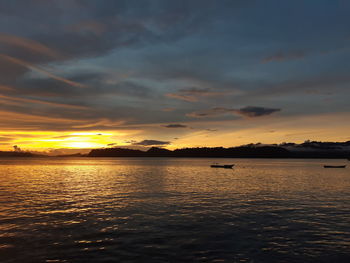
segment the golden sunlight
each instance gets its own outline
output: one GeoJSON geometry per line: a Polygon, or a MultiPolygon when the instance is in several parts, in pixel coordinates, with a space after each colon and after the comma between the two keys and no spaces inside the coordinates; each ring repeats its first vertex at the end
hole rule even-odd
{"type": "Polygon", "coordinates": [[[106,145],[97,144],[99,143],[83,142],[72,142],[62,145],[67,148],[91,148],[102,147],[106,145]]]}
{"type": "Polygon", "coordinates": [[[5,133],[0,131],[0,137],[6,136],[7,141],[3,143],[3,150],[11,150],[14,145],[18,145],[22,150],[26,150],[45,151],[46,149],[59,148],[96,148],[105,147],[112,143],[114,144],[118,142],[117,138],[121,135],[116,132],[102,132],[104,133],[96,132],[37,132],[15,131],[5,133]]]}

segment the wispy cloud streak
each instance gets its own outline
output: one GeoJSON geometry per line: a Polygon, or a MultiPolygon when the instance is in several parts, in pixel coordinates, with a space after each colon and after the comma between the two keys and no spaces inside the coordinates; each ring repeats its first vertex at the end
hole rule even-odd
{"type": "Polygon", "coordinates": [[[17,58],[12,57],[4,54],[0,54],[0,58],[16,64],[19,65],[23,66],[34,71],[36,71],[45,75],[51,78],[69,85],[74,87],[81,88],[85,88],[86,86],[82,84],[72,81],[56,75],[39,67],[24,61],[17,58]]]}

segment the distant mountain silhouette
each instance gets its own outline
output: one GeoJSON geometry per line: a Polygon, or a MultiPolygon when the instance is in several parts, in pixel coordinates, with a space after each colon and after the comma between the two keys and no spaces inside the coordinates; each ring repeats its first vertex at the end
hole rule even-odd
{"type": "Polygon", "coordinates": [[[41,157],[44,155],[39,155],[28,152],[20,151],[0,151],[0,157],[41,157]]]}
{"type": "MultiPolygon", "coordinates": [[[[151,148],[146,151],[116,147],[114,148],[107,148],[93,149],[87,154],[77,154],[59,155],[55,157],[188,157],[211,158],[322,158],[341,159],[350,157],[350,141],[344,142],[326,142],[310,141],[308,140],[301,144],[291,143],[285,143],[269,145],[265,145],[260,143],[228,148],[220,147],[210,147],[188,148],[169,150],[164,148],[154,147],[151,148]]],[[[23,151],[0,151],[0,157],[41,157],[45,156],[23,151]]]]}
{"type": "Polygon", "coordinates": [[[101,149],[95,149],[90,152],[87,156],[92,157],[146,157],[146,152],[145,152],[138,150],[129,149],[123,148],[103,148],[101,149]]]}
{"type": "Polygon", "coordinates": [[[336,142],[315,142],[307,141],[301,144],[289,143],[285,143],[278,145],[273,145],[251,144],[243,146],[226,148],[220,147],[208,148],[210,147],[191,148],[187,148],[172,150],[165,149],[163,148],[153,147],[146,151],[121,148],[112,148],[94,149],[86,156],[91,157],[192,157],[215,158],[335,158],[348,158],[350,155],[350,141],[338,143],[336,142]]]}

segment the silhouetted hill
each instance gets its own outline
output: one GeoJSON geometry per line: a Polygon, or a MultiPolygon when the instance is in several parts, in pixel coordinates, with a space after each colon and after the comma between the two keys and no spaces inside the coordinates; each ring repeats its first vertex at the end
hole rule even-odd
{"type": "Polygon", "coordinates": [[[209,147],[197,148],[193,148],[177,149],[173,151],[173,156],[176,157],[220,157],[225,158],[223,157],[232,158],[230,157],[237,158],[284,158],[289,157],[289,151],[285,149],[279,147],[271,146],[253,147],[247,146],[239,146],[241,147],[222,148],[224,147],[207,148],[209,147]]]}
{"type": "Polygon", "coordinates": [[[103,149],[95,149],[91,151],[88,155],[90,157],[145,157],[146,152],[145,152],[138,150],[129,149],[123,148],[105,148],[103,149]]]}
{"type": "Polygon", "coordinates": [[[0,151],[0,157],[43,157],[43,155],[39,155],[28,152],[24,152],[8,151],[0,151]]]}
{"type": "Polygon", "coordinates": [[[149,149],[146,153],[147,156],[152,157],[168,157],[172,156],[173,152],[167,149],[155,147],[153,147],[149,149]]]}
{"type": "MultiPolygon", "coordinates": [[[[172,151],[167,149],[154,147],[151,148],[147,151],[136,150],[121,148],[109,148],[92,150],[87,156],[90,157],[192,157],[215,158],[347,158],[350,154],[350,150],[336,147],[330,148],[328,144],[320,146],[316,150],[314,147],[308,150],[303,150],[305,145],[302,146],[288,143],[286,148],[281,146],[270,146],[258,144],[256,145],[252,144],[250,145],[228,148],[218,147],[208,148],[210,147],[176,149],[172,151]]],[[[343,144],[347,147],[348,144],[343,144]]]]}
{"type": "Polygon", "coordinates": [[[303,143],[299,144],[291,143],[284,143],[279,145],[279,147],[282,147],[288,150],[292,153],[292,157],[303,158],[348,158],[350,155],[350,141],[344,142],[328,142],[310,141],[308,140],[303,143]]]}
{"type": "MultiPolygon", "coordinates": [[[[151,148],[146,151],[123,148],[104,148],[91,150],[88,154],[78,154],[59,155],[55,157],[191,157],[214,158],[322,158],[341,159],[350,157],[350,141],[344,142],[326,142],[310,141],[308,140],[303,143],[298,144],[294,143],[285,143],[269,145],[264,145],[260,143],[228,148],[220,147],[208,147],[186,148],[170,150],[164,148],[154,147],[151,148]]],[[[23,151],[0,151],[0,157],[42,157],[47,156],[23,151]]]]}
{"type": "Polygon", "coordinates": [[[328,149],[339,150],[349,147],[350,147],[350,141],[344,142],[328,142],[310,141],[308,140],[303,143],[296,146],[300,147],[317,149],[330,150],[328,149]]]}

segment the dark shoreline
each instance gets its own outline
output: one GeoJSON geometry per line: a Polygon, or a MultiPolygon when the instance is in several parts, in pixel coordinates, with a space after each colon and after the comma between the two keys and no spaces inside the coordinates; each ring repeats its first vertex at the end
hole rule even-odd
{"type": "Polygon", "coordinates": [[[253,146],[239,146],[241,147],[222,148],[224,147],[209,148],[205,147],[201,148],[188,148],[172,150],[168,150],[163,148],[152,147],[148,151],[144,151],[120,148],[95,149],[85,156],[90,157],[162,157],[185,158],[266,158],[289,159],[294,159],[298,158],[307,159],[347,159],[350,155],[350,151],[346,150],[332,149],[321,149],[305,151],[296,151],[288,150],[282,147],[276,146],[261,146],[257,147],[253,146]]]}
{"type": "Polygon", "coordinates": [[[159,147],[152,147],[147,150],[141,150],[115,147],[113,148],[108,148],[92,149],[88,154],[75,153],[77,154],[51,156],[47,155],[21,151],[0,151],[0,157],[17,157],[26,158],[39,157],[43,158],[48,157],[63,157],[67,158],[72,157],[125,157],[161,157],[184,158],[264,158],[287,159],[349,159],[350,155],[350,141],[344,142],[317,142],[307,141],[301,144],[287,143],[276,145],[251,144],[242,146],[225,148],[223,147],[208,147],[186,148],[171,150],[159,147]]]}

